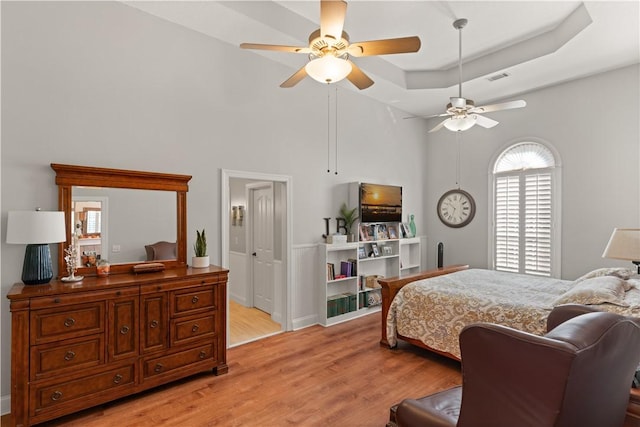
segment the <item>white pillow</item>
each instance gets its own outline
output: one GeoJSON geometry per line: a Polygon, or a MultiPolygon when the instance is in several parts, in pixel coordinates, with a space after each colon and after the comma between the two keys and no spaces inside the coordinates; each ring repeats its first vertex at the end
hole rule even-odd
{"type": "Polygon", "coordinates": [[[613,267],[611,268],[601,268],[591,271],[576,279],[574,283],[577,283],[589,279],[597,277],[608,276],[612,276],[620,278],[624,280],[628,279],[635,274],[635,270],[630,268],[617,268],[613,267]]]}
{"type": "Polygon", "coordinates": [[[626,282],[618,277],[610,276],[601,276],[583,280],[577,283],[574,282],[574,286],[555,300],[553,304],[554,306],[562,304],[573,304],[594,305],[608,303],[623,306],[629,306],[624,302],[625,294],[626,282]]]}

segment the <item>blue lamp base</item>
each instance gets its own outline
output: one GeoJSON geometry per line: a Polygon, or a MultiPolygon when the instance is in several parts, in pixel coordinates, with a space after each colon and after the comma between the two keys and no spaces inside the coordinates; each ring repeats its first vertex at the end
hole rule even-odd
{"type": "Polygon", "coordinates": [[[49,283],[53,276],[52,263],[51,258],[50,249],[48,244],[28,244],[26,248],[22,274],[22,282],[27,285],[36,285],[49,283]]]}

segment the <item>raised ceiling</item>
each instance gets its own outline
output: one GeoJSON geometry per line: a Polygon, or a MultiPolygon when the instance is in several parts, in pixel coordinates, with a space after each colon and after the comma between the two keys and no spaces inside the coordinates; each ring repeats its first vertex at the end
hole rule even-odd
{"type": "MultiPolygon", "coordinates": [[[[442,112],[450,96],[457,96],[458,70],[458,33],[451,24],[456,18],[465,18],[470,21],[463,31],[463,96],[475,100],[477,105],[512,99],[525,92],[640,62],[640,1],[567,2],[555,1],[372,1],[353,0],[348,2],[345,30],[353,41],[382,39],[418,35],[422,41],[422,48],[416,53],[359,58],[353,59],[376,82],[372,87],[358,92],[414,115],[428,115],[442,112]],[[504,74],[509,76],[492,81],[488,78],[504,74]]],[[[307,46],[307,36],[319,27],[319,1],[142,1],[125,3],[146,12],[237,46],[243,42],[307,46]]],[[[261,55],[290,67],[292,73],[307,62],[306,56],[280,52],[262,51],[246,51],[250,55],[261,55]]],[[[301,85],[321,85],[309,78],[296,87],[282,90],[294,90],[301,85]]],[[[263,82],[277,86],[290,76],[284,72],[281,80],[263,82]]],[[[344,80],[338,84],[342,87],[358,91],[344,80]]]]}

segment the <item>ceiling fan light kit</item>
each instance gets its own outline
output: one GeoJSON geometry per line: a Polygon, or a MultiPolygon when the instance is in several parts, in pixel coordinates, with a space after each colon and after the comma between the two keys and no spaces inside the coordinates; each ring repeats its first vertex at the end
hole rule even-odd
{"type": "Polygon", "coordinates": [[[310,34],[308,47],[303,47],[247,43],[243,43],[239,46],[244,49],[255,49],[309,54],[309,62],[279,86],[286,88],[293,87],[308,75],[319,82],[328,84],[337,82],[346,78],[360,90],[370,87],[375,82],[363,72],[349,57],[356,57],[416,52],[420,49],[421,43],[418,36],[350,43],[348,35],[343,29],[347,6],[346,1],[336,0],[320,0],[320,29],[316,30],[310,34]]]}
{"type": "Polygon", "coordinates": [[[351,72],[353,67],[350,62],[345,59],[339,58],[332,55],[328,55],[321,57],[312,59],[305,66],[306,73],[315,80],[322,83],[333,83],[345,79],[351,72]]]}
{"type": "Polygon", "coordinates": [[[444,123],[444,127],[451,131],[465,131],[476,125],[477,115],[473,114],[471,115],[465,115],[458,117],[452,117],[444,123]]]}

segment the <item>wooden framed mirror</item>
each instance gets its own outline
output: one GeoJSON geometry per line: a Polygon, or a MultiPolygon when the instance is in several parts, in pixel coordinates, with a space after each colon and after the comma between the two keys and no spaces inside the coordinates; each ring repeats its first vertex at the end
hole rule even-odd
{"type": "MultiPolygon", "coordinates": [[[[50,164],[55,173],[58,187],[59,210],[65,211],[66,227],[66,242],[60,243],[58,253],[58,275],[63,277],[67,274],[64,250],[72,244],[73,232],[82,234],[87,228],[86,220],[92,220],[90,233],[86,234],[83,244],[91,248],[94,255],[101,251],[102,258],[109,261],[111,274],[132,272],[132,266],[149,261],[144,248],[157,242],[175,240],[175,259],[152,260],[164,264],[167,269],[186,266],[187,201],[186,196],[191,176],[183,175],[59,164],[50,164]],[[78,207],[79,215],[75,208],[77,202],[93,203],[90,208],[78,207]],[[85,215],[96,210],[101,210],[101,215],[85,215]],[[97,217],[100,224],[96,224],[97,217]]],[[[91,262],[81,264],[77,271],[77,275],[96,275],[96,267],[91,262]]]]}

